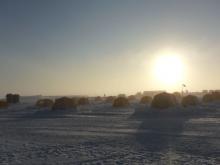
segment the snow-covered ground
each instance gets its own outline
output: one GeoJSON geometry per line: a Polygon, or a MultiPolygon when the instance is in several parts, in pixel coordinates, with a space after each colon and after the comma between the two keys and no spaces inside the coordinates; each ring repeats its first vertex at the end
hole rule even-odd
{"type": "Polygon", "coordinates": [[[194,108],[189,108],[185,109],[181,108],[172,110],[162,111],[154,111],[142,105],[135,105],[122,109],[112,108],[110,104],[101,104],[79,107],[76,112],[72,111],[51,111],[44,109],[36,109],[29,103],[12,106],[7,109],[0,109],[0,164],[21,165],[29,165],[42,164],[46,165],[65,164],[166,164],[216,164],[220,164],[220,106],[216,105],[205,105],[194,108]]]}

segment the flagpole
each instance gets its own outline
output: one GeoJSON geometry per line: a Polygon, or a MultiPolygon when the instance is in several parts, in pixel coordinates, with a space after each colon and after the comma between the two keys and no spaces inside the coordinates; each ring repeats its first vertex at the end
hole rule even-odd
{"type": "Polygon", "coordinates": [[[182,98],[184,95],[184,88],[187,86],[184,84],[182,84],[182,98]]]}

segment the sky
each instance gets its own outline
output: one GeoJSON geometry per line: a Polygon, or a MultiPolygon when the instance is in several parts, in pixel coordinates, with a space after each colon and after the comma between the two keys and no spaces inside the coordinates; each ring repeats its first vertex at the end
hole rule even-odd
{"type": "Polygon", "coordinates": [[[140,91],[157,90],[180,91],[182,82],[187,85],[188,90],[193,91],[197,91],[205,89],[220,89],[220,84],[219,67],[220,61],[220,0],[214,0],[102,0],[7,0],[0,0],[0,97],[10,92],[25,95],[33,95],[37,94],[48,95],[114,95],[120,93],[132,94],[140,91]],[[165,50],[169,50],[180,57],[184,67],[184,75],[182,75],[182,80],[171,87],[164,84],[155,79],[152,71],[154,67],[154,62],[165,50]]]}

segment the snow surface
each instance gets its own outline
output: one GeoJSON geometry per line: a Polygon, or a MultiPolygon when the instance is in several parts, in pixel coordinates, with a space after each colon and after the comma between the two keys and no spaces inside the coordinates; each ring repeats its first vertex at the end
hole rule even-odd
{"type": "Polygon", "coordinates": [[[160,164],[164,165],[171,164],[220,164],[220,105],[204,105],[196,107],[171,109],[162,111],[153,110],[146,106],[135,104],[127,108],[112,108],[110,104],[95,104],[79,107],[76,112],[68,110],[62,111],[51,111],[47,109],[37,109],[30,103],[25,103],[14,105],[6,109],[0,109],[0,164],[4,165],[8,164],[13,165],[35,165],[42,164],[46,165],[75,164],[160,164]]]}

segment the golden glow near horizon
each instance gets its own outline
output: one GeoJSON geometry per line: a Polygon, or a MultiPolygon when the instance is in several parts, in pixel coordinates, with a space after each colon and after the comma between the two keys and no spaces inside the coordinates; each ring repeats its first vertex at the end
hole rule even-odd
{"type": "Polygon", "coordinates": [[[174,88],[174,86],[179,86],[182,82],[184,78],[184,65],[183,61],[178,53],[174,52],[171,52],[167,51],[169,52],[164,52],[159,54],[155,60],[153,66],[153,73],[154,77],[159,84],[160,84],[167,87],[174,88]]]}

